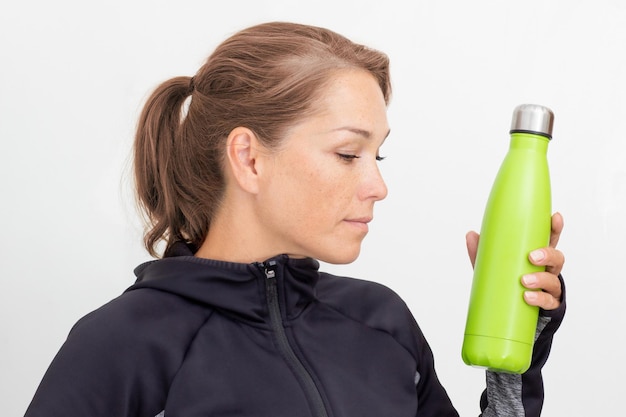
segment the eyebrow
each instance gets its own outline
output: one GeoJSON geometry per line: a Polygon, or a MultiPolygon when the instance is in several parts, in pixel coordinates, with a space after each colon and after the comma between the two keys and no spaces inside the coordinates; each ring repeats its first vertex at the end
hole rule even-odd
{"type": "MultiPolygon", "coordinates": [[[[333,130],[336,131],[346,130],[368,139],[372,137],[372,133],[370,131],[358,128],[348,126],[344,127],[341,127],[333,130]]],[[[383,141],[388,137],[391,131],[390,128],[383,139],[383,141]]]]}

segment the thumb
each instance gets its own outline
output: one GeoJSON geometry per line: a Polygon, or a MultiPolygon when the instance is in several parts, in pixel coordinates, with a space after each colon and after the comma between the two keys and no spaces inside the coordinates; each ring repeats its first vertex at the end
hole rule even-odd
{"type": "Polygon", "coordinates": [[[474,231],[469,231],[466,235],[466,244],[468,253],[472,267],[474,267],[475,263],[476,255],[479,239],[479,234],[474,231]]]}

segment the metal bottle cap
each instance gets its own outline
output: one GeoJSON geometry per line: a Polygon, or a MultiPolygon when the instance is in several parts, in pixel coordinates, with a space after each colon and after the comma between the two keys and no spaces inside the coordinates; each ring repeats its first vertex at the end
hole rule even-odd
{"type": "Polygon", "coordinates": [[[548,108],[544,106],[532,104],[521,104],[515,108],[513,114],[510,133],[520,132],[523,133],[531,133],[541,135],[551,139],[554,119],[554,113],[548,108]]]}

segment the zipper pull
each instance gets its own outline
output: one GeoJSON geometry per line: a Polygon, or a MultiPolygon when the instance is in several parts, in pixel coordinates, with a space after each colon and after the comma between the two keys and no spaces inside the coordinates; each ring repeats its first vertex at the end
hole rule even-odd
{"type": "Polygon", "coordinates": [[[276,274],[276,265],[277,265],[276,261],[272,260],[264,264],[265,269],[264,271],[267,279],[274,279],[276,274]]]}

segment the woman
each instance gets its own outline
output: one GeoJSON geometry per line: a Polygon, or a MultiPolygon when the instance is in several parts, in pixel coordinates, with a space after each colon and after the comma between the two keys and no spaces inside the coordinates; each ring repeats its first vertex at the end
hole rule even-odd
{"type": "MultiPolygon", "coordinates": [[[[325,29],[288,23],[270,23],[244,29],[221,44],[194,77],[178,77],[161,84],[148,100],[139,122],[135,145],[135,169],[138,197],[150,225],[145,237],[146,248],[156,258],[163,243],[164,257],[137,267],[137,283],[114,300],[80,320],[48,370],[26,416],[336,416],[458,416],[435,373],[431,350],[405,304],[390,290],[378,284],[318,272],[318,261],[347,264],[357,258],[377,201],[386,197],[387,189],[378,169],[379,149],[390,131],[385,113],[391,92],[387,57],[325,29]]],[[[543,307],[543,323],[531,369],[517,380],[505,375],[491,375],[481,405],[484,416],[500,413],[538,415],[542,404],[541,369],[564,310],[559,274],[564,256],[554,248],[562,226],[561,216],[554,216],[553,246],[539,250],[549,271],[534,275],[529,288],[545,290],[526,302],[543,307]]],[[[468,249],[473,260],[477,234],[468,234],[468,249]]]]}

